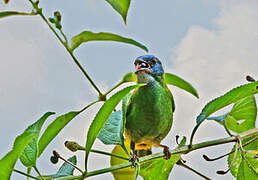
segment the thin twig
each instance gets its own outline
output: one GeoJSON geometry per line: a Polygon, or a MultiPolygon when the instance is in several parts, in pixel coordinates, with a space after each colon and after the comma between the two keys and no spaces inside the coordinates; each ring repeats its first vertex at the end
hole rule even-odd
{"type": "Polygon", "coordinates": [[[119,155],[106,152],[92,149],[89,151],[96,153],[106,155],[115,157],[126,160],[128,160],[130,159],[119,155]]]}
{"type": "Polygon", "coordinates": [[[176,164],[185,168],[193,172],[198,175],[207,180],[212,180],[210,178],[202,174],[189,166],[184,163],[180,160],[176,163],[176,164]]]}
{"type": "Polygon", "coordinates": [[[35,165],[34,167],[33,167],[39,176],[41,180],[45,180],[44,179],[40,172],[35,165]]]}
{"type": "Polygon", "coordinates": [[[18,173],[23,175],[37,180],[41,180],[41,179],[33,176],[29,174],[23,172],[16,169],[13,169],[14,172],[18,173]]]}
{"type": "Polygon", "coordinates": [[[47,19],[42,12],[42,9],[39,8],[37,3],[35,3],[31,0],[28,1],[32,4],[32,5],[36,11],[40,16],[43,20],[48,26],[58,39],[61,43],[66,49],[72,58],[75,63],[79,68],[87,79],[88,79],[91,84],[99,94],[100,98],[102,95],[102,93],[101,92],[94,82],[88,74],[81,65],[77,59],[74,55],[72,51],[69,47],[67,43],[64,41],[62,39],[59,35],[55,30],[51,24],[49,23],[47,19]]]}
{"type": "Polygon", "coordinates": [[[79,111],[80,113],[84,111],[90,107],[91,106],[101,101],[99,100],[97,100],[87,105],[82,109],[79,111]]]}
{"type": "Polygon", "coordinates": [[[55,151],[53,151],[54,156],[58,157],[59,158],[65,162],[66,163],[70,165],[79,171],[83,174],[84,174],[84,171],[82,170],[78,167],[69,161],[68,161],[64,158],[61,156],[60,155],[60,154],[55,151]]]}
{"type": "MultiPolygon", "coordinates": [[[[203,155],[203,158],[207,161],[215,161],[220,159],[231,154],[231,153],[235,152],[233,149],[232,151],[226,154],[220,156],[216,158],[210,158],[206,155],[203,155]]],[[[244,144],[243,143],[243,147],[247,146],[248,145],[254,141],[258,139],[258,137],[256,137],[250,140],[244,144]]]]}
{"type": "Polygon", "coordinates": [[[232,167],[234,163],[237,156],[238,148],[239,150],[239,145],[240,145],[238,141],[236,143],[235,153],[232,161],[229,167],[226,171],[221,170],[217,171],[217,174],[223,175],[227,173],[228,171],[229,173],[229,171],[232,167]]]}

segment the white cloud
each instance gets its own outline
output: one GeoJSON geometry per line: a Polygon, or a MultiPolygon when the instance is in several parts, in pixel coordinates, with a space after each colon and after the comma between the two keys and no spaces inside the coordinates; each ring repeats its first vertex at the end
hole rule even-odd
{"type": "Polygon", "coordinates": [[[187,34],[178,47],[176,51],[176,60],[175,64],[177,73],[178,72],[185,74],[193,79],[197,80],[201,88],[212,92],[216,92],[220,88],[224,89],[231,88],[232,84],[236,85],[241,81],[243,82],[245,75],[250,74],[258,78],[258,50],[257,52],[258,44],[258,10],[257,12],[258,2],[254,0],[250,0],[248,1],[229,1],[231,2],[221,1],[221,12],[217,20],[215,20],[216,30],[209,30],[199,26],[194,26],[190,28],[187,34]]]}
{"type": "MultiPolygon", "coordinates": [[[[258,15],[258,1],[254,0],[238,1],[223,1],[219,1],[221,10],[219,15],[214,22],[215,28],[211,30],[200,26],[195,25],[191,27],[176,49],[171,57],[174,65],[173,71],[193,84],[197,89],[200,96],[200,100],[191,99],[186,94],[176,90],[174,92],[177,105],[173,128],[173,133],[183,135],[190,137],[191,132],[195,124],[195,119],[206,103],[216,97],[241,84],[246,83],[245,76],[249,74],[258,79],[258,15]]],[[[224,130],[215,123],[209,122],[205,122],[199,129],[196,134],[195,140],[200,141],[222,137],[225,135],[224,130]]],[[[207,172],[209,169],[207,162],[200,162],[201,154],[193,154],[189,157],[189,163],[194,167],[200,166],[198,168],[206,171],[201,171],[213,178],[215,173],[207,172]]],[[[224,147],[216,147],[216,152],[200,151],[198,152],[207,153],[214,156],[230,151],[230,146],[224,147]]],[[[220,161],[212,164],[214,171],[218,170],[213,167],[223,168],[227,166],[225,162],[220,161]]],[[[220,177],[220,179],[229,179],[231,175],[220,177]]]]}

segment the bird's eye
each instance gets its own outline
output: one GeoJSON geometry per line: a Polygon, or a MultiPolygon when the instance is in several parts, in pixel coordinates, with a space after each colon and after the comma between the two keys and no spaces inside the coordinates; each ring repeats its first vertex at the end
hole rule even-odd
{"type": "Polygon", "coordinates": [[[147,63],[143,62],[142,61],[139,65],[142,67],[140,68],[148,68],[149,67],[147,63]]]}

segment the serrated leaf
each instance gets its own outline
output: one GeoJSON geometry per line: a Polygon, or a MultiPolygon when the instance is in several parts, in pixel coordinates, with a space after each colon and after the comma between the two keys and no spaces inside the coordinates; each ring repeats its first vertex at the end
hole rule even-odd
{"type": "Polygon", "coordinates": [[[47,128],[42,135],[39,140],[38,145],[38,157],[39,157],[47,146],[57,135],[68,123],[80,113],[80,111],[73,111],[69,112],[56,118],[51,124],[49,124],[47,128]]]}
{"type": "MultiPolygon", "coordinates": [[[[74,170],[75,168],[69,164],[65,162],[64,162],[60,168],[59,169],[57,173],[53,175],[48,175],[51,177],[56,178],[68,176],[73,175],[74,170]]],[[[76,156],[72,156],[72,157],[68,159],[68,161],[75,165],[77,164],[77,161],[76,156]]]]}
{"type": "Polygon", "coordinates": [[[255,123],[257,115],[257,108],[255,98],[254,96],[248,96],[242,99],[241,99],[235,103],[231,111],[223,115],[219,116],[212,117],[208,117],[207,120],[214,120],[218,122],[229,129],[235,132],[239,133],[255,128],[255,123]]]}
{"type": "MultiPolygon", "coordinates": [[[[135,169],[130,167],[126,168],[120,169],[119,170],[111,171],[112,174],[115,180],[133,180],[134,175],[135,171],[135,169]]],[[[124,157],[128,157],[129,159],[129,156],[123,149],[120,145],[116,145],[113,150],[112,153],[113,154],[119,155],[124,157]]],[[[112,166],[117,165],[125,163],[128,163],[128,161],[123,159],[112,156],[111,155],[110,164],[112,166]]],[[[128,152],[130,152],[130,147],[128,143],[125,143],[125,146],[128,152]]]]}
{"type": "Polygon", "coordinates": [[[29,126],[22,134],[16,137],[12,150],[5,155],[0,161],[0,174],[1,180],[9,180],[13,169],[16,162],[24,150],[28,143],[36,136],[37,136],[37,133],[33,131],[29,131],[29,126]]]}
{"type": "Polygon", "coordinates": [[[41,129],[44,123],[49,116],[55,114],[54,112],[47,112],[36,122],[27,128],[28,133],[29,132],[32,132],[36,134],[36,135],[25,148],[23,152],[20,157],[20,160],[24,166],[28,167],[32,167],[36,166],[36,162],[38,155],[38,139],[40,132],[41,129]]]}
{"type": "Polygon", "coordinates": [[[258,178],[258,166],[254,167],[255,164],[257,164],[257,159],[253,161],[254,163],[253,165],[250,161],[250,157],[251,159],[252,157],[250,153],[247,153],[243,156],[245,156],[245,160],[243,157],[242,160],[242,161],[239,167],[239,170],[237,176],[237,180],[246,180],[246,178],[251,179],[249,180],[254,179],[254,180],[258,178]]]}
{"type": "Polygon", "coordinates": [[[0,13],[0,18],[1,18],[17,15],[32,15],[34,14],[24,12],[10,11],[3,11],[1,12],[0,13]]]}
{"type": "Polygon", "coordinates": [[[255,128],[255,123],[257,115],[257,110],[256,101],[254,96],[249,96],[247,97],[242,99],[236,103],[234,105],[230,113],[226,116],[225,123],[226,127],[231,130],[235,132],[239,133],[255,128]]]}
{"type": "Polygon", "coordinates": [[[104,144],[117,144],[122,145],[124,141],[123,134],[123,117],[122,112],[120,109],[119,111],[113,112],[109,117],[105,124],[105,125],[101,130],[97,138],[101,140],[104,144]]]}
{"type": "MultiPolygon", "coordinates": [[[[243,165],[240,168],[240,166],[243,162],[243,161],[240,151],[238,150],[236,158],[232,167],[230,170],[231,174],[236,177],[237,177],[240,169],[243,165]]],[[[257,150],[258,148],[258,141],[256,138],[256,140],[249,144],[243,147],[244,150],[249,151],[257,150]]],[[[227,162],[228,160],[228,167],[230,166],[234,156],[234,153],[231,153],[228,157],[227,162]]],[[[244,144],[251,140],[252,139],[256,137],[254,136],[248,138],[243,140],[242,143],[243,144],[244,144]]],[[[235,146],[234,146],[232,150],[235,150],[235,146]]]]}
{"type": "Polygon", "coordinates": [[[87,136],[86,147],[85,146],[86,154],[86,163],[87,165],[87,161],[90,150],[94,142],[100,131],[103,127],[107,120],[110,115],[119,102],[121,101],[124,96],[134,89],[139,87],[144,85],[142,84],[136,84],[138,85],[133,85],[125,88],[119,91],[108,99],[102,106],[96,115],[93,121],[90,126],[87,136]]]}
{"type": "Polygon", "coordinates": [[[126,24],[126,20],[128,11],[130,5],[130,1],[132,0],[105,0],[122,16],[122,17],[124,21],[125,25],[126,24]]]}
{"type": "Polygon", "coordinates": [[[71,43],[71,49],[72,51],[82,44],[90,41],[113,41],[125,43],[129,44],[134,45],[148,52],[148,51],[147,47],[136,41],[132,39],[126,38],[116,34],[104,32],[95,33],[90,31],[84,31],[79,34],[73,37],[71,43]]]}
{"type": "Polygon", "coordinates": [[[196,120],[197,124],[201,123],[203,121],[209,116],[213,113],[225,107],[242,99],[248,96],[254,95],[254,94],[258,93],[258,81],[251,83],[240,86],[231,90],[222,96],[219,97],[211,101],[207,104],[205,106],[200,114],[197,118],[196,120]]]}
{"type": "Polygon", "coordinates": [[[197,98],[199,98],[199,96],[195,88],[188,82],[181,78],[176,75],[169,73],[165,73],[164,75],[165,81],[167,84],[176,86],[177,87],[188,92],[193,95],[197,98]]]}
{"type": "Polygon", "coordinates": [[[175,154],[177,155],[172,155],[170,159],[168,160],[166,160],[162,158],[154,160],[151,161],[141,165],[140,175],[145,179],[143,180],[154,180],[152,179],[159,180],[167,180],[171,172],[174,165],[179,160],[180,156],[179,154],[175,154]]]}

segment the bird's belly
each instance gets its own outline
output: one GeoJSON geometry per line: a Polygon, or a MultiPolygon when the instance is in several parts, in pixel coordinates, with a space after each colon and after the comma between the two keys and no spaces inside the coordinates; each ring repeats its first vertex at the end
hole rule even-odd
{"type": "Polygon", "coordinates": [[[136,143],[136,149],[138,145],[142,145],[147,144],[147,146],[152,146],[156,144],[159,144],[162,139],[167,135],[172,125],[173,114],[172,113],[172,103],[170,97],[163,93],[159,93],[155,94],[155,91],[148,94],[148,92],[144,92],[136,94],[134,99],[132,103],[132,108],[130,114],[128,114],[126,121],[126,136],[136,143]]]}

